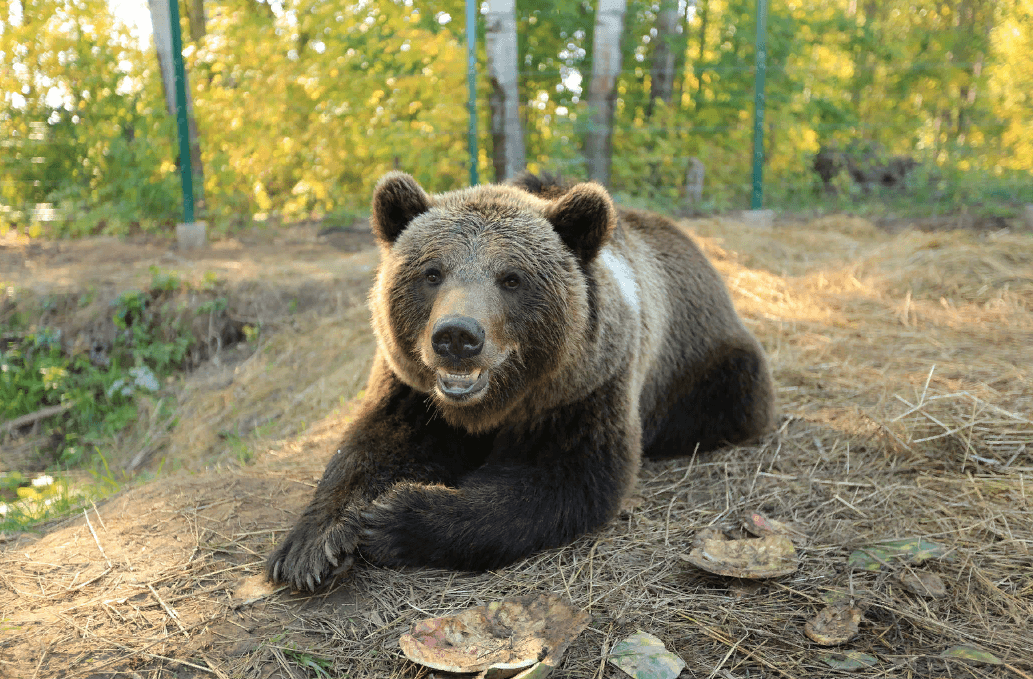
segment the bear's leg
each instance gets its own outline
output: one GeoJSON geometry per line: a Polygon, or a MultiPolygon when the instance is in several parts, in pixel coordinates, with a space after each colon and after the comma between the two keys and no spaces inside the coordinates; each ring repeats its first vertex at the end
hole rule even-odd
{"type": "Polygon", "coordinates": [[[401,481],[454,485],[462,475],[483,464],[491,445],[478,437],[460,435],[428,409],[427,394],[417,393],[399,381],[379,359],[370,378],[369,392],[355,421],[351,424],[339,449],[328,465],[309,505],[267,561],[267,571],[271,581],[288,583],[295,588],[312,590],[333,572],[346,570],[352,564],[362,524],[360,513],[374,499],[401,481]]]}
{"type": "Polygon", "coordinates": [[[498,432],[488,463],[459,480],[457,487],[399,483],[362,514],[366,529],[362,534],[360,550],[375,562],[390,566],[432,566],[462,570],[483,570],[504,566],[543,549],[564,545],[612,519],[635,480],[639,462],[641,430],[622,385],[608,384],[578,403],[560,408],[525,430],[498,432]]]}
{"type": "Polygon", "coordinates": [[[681,383],[675,380],[661,397],[659,408],[644,418],[644,455],[652,460],[683,456],[753,439],[771,428],[774,418],[774,392],[766,360],[759,346],[747,342],[726,347],[714,355],[705,369],[684,379],[681,383]]]}

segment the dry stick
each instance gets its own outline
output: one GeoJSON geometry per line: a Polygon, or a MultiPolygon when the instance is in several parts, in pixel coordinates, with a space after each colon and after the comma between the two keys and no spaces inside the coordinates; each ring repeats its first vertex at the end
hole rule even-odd
{"type": "Polygon", "coordinates": [[[1024,679],[1033,679],[1029,675],[1012,665],[1008,663],[1003,663],[1003,666],[1012,671],[1024,679]]]}
{"type": "Polygon", "coordinates": [[[59,414],[75,407],[75,402],[70,401],[56,406],[51,406],[40,409],[36,411],[13,419],[3,423],[0,427],[12,431],[19,428],[36,422],[39,420],[59,414]]]}
{"type": "MultiPolygon", "coordinates": [[[[82,677],[88,674],[92,676],[99,670],[107,667],[120,661],[124,661],[138,655],[144,655],[150,657],[162,658],[162,656],[155,656],[145,652],[149,649],[161,643],[168,643],[168,638],[163,636],[140,649],[132,650],[113,641],[116,646],[129,652],[126,656],[111,658],[99,664],[81,671],[75,677],[82,677]]],[[[210,624],[221,617],[226,616],[224,612],[202,621],[191,626],[191,629],[199,628],[210,624]]],[[[174,662],[183,662],[175,660],[174,662]]]]}
{"type": "Polygon", "coordinates": [[[103,519],[98,510],[94,501],[91,498],[91,505],[93,508],[100,524],[105,531],[107,531],[107,529],[103,519]]]}
{"type": "Polygon", "coordinates": [[[43,652],[32,676],[32,679],[36,679],[38,676],[42,665],[49,651],[49,645],[43,652]]]}
{"type": "Polygon", "coordinates": [[[109,567],[101,573],[94,577],[72,588],[70,586],[69,590],[80,590],[88,585],[93,583],[100,579],[111,572],[113,568],[109,567]]]}
{"type": "Polygon", "coordinates": [[[180,621],[178,613],[162,600],[158,593],[151,584],[147,584],[148,588],[159,603],[160,603],[167,613],[177,625],[186,638],[190,638],[188,633],[180,621]]]}
{"type": "Polygon", "coordinates": [[[113,564],[107,556],[102,547],[98,537],[90,521],[86,509],[83,510],[84,517],[91,533],[99,550],[106,562],[109,570],[113,568],[113,564]]]}
{"type": "Polygon", "coordinates": [[[183,660],[155,654],[143,653],[147,658],[162,660],[172,663],[186,666],[212,674],[221,675],[212,668],[205,667],[183,660]]]}
{"type": "Polygon", "coordinates": [[[607,630],[601,649],[601,655],[599,667],[593,677],[593,679],[597,679],[601,678],[605,669],[605,665],[608,658],[609,644],[613,628],[613,623],[611,622],[607,630]]]}
{"type": "MultiPolygon", "coordinates": [[[[734,642],[731,638],[726,636],[719,632],[708,627],[701,622],[690,616],[680,612],[681,617],[689,620],[698,625],[701,630],[709,637],[723,644],[733,646],[739,642],[734,642]]],[[[738,646],[740,651],[774,671],[784,676],[788,679],[797,679],[792,675],[787,673],[778,667],[772,664],[763,657],[744,647],[738,646]]]]}
{"type": "Polygon", "coordinates": [[[743,638],[733,644],[719,663],[714,668],[707,679],[713,679],[730,657],[746,638],[750,635],[747,633],[743,638]]]}

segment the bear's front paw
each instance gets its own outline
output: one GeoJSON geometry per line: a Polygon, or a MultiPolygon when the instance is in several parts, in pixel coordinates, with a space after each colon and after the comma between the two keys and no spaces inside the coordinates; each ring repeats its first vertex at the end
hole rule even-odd
{"type": "Polygon", "coordinates": [[[396,567],[441,565],[436,563],[441,541],[448,537],[442,534],[442,527],[435,525],[434,517],[442,513],[447,520],[449,513],[447,508],[440,506],[441,501],[454,492],[440,488],[431,488],[414,484],[400,484],[391,491],[382,495],[361,513],[363,528],[360,535],[361,552],[372,561],[383,566],[396,567]]]}
{"type": "Polygon", "coordinates": [[[267,575],[272,582],[290,584],[294,589],[312,591],[331,575],[345,572],[353,565],[357,528],[351,521],[312,520],[304,516],[287,535],[267,561],[267,575]]]}

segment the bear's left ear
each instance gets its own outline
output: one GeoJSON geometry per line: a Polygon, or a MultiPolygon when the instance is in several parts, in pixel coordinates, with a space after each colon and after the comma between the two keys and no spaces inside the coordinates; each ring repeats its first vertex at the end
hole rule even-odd
{"type": "Polygon", "coordinates": [[[414,218],[427,211],[431,206],[431,199],[411,175],[400,172],[391,172],[382,177],[374,190],[370,220],[371,228],[376,237],[385,245],[391,245],[404,229],[414,218]]]}
{"type": "Polygon", "coordinates": [[[543,215],[552,225],[565,244],[577,255],[584,265],[592,261],[606,242],[615,227],[616,215],[611,198],[605,188],[593,181],[576,185],[546,208],[543,215]]]}

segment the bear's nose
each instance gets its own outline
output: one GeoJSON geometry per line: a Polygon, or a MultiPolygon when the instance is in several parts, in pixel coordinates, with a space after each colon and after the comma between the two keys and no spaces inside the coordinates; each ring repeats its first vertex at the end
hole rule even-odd
{"type": "Polygon", "coordinates": [[[482,326],[473,318],[466,316],[446,316],[438,321],[435,325],[431,339],[434,350],[440,356],[453,359],[464,359],[474,357],[481,353],[484,344],[485,332],[482,326]]]}

